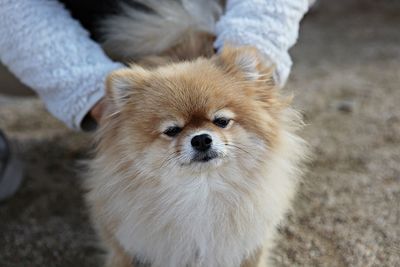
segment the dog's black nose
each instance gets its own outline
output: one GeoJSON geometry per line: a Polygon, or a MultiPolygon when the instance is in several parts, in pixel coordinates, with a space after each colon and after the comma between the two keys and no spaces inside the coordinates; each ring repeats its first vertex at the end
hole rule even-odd
{"type": "Polygon", "coordinates": [[[199,151],[203,152],[208,150],[211,147],[212,143],[212,139],[210,135],[206,134],[202,134],[200,135],[194,136],[191,141],[191,143],[192,147],[198,151],[199,151]]]}

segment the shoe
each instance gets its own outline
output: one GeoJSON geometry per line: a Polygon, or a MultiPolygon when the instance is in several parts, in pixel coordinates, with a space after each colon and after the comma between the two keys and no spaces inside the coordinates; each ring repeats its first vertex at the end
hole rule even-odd
{"type": "Polygon", "coordinates": [[[0,201],[6,200],[15,194],[21,183],[23,179],[23,175],[22,166],[21,162],[17,159],[10,146],[5,136],[1,130],[0,133],[0,201]]]}

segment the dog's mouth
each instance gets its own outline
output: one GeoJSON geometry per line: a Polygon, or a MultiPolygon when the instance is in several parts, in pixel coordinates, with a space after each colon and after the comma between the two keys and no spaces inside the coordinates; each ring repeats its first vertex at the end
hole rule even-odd
{"type": "Polygon", "coordinates": [[[197,152],[192,159],[191,162],[208,162],[219,157],[219,153],[215,151],[211,150],[212,151],[202,152],[197,152]]]}

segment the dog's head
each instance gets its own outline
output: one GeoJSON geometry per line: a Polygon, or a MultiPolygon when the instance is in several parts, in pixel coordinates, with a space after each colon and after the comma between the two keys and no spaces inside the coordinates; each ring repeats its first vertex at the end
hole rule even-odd
{"type": "Polygon", "coordinates": [[[108,80],[107,97],[107,110],[102,122],[100,149],[112,149],[114,156],[125,162],[132,162],[139,172],[199,172],[210,171],[223,166],[236,166],[236,168],[252,169],[265,160],[267,155],[279,143],[280,127],[280,114],[288,102],[281,99],[274,83],[272,69],[264,66],[258,52],[252,48],[244,48],[236,49],[227,47],[219,54],[210,59],[201,58],[191,62],[176,63],[151,69],[146,69],[139,66],[133,66],[129,69],[119,70],[111,74],[108,80]]]}

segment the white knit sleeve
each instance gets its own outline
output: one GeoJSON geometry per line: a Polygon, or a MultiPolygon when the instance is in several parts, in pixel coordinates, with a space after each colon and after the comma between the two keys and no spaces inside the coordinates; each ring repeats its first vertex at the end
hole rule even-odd
{"type": "Polygon", "coordinates": [[[300,20],[308,9],[308,0],[227,0],[226,12],[220,19],[216,26],[216,30],[217,38],[214,44],[215,48],[219,50],[226,43],[234,45],[249,45],[257,47],[264,55],[276,65],[277,82],[283,87],[288,77],[292,63],[288,50],[294,45],[297,39],[298,35],[300,20]]]}
{"type": "Polygon", "coordinates": [[[0,0],[0,60],[24,83],[36,91],[44,102],[51,113],[72,128],[80,129],[82,120],[95,103],[104,96],[104,81],[108,73],[115,69],[123,67],[122,65],[112,62],[104,53],[99,45],[90,39],[88,33],[70,15],[58,1],[40,0],[0,0]]]}

